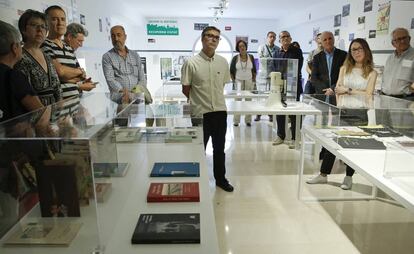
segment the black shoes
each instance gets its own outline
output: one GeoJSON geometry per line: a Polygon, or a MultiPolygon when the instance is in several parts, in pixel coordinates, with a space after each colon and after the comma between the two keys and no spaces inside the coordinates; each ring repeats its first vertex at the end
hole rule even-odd
{"type": "Polygon", "coordinates": [[[273,116],[271,115],[269,115],[269,122],[273,122],[273,116]]]}
{"type": "Polygon", "coordinates": [[[254,120],[255,121],[260,121],[261,116],[259,115],[257,115],[254,120]]]}
{"type": "Polygon", "coordinates": [[[251,127],[251,123],[247,123],[245,124],[249,127],[251,127]]]}
{"type": "Polygon", "coordinates": [[[237,123],[232,124],[236,127],[240,125],[237,123]]]}
{"type": "Polygon", "coordinates": [[[216,186],[221,188],[222,189],[227,192],[232,192],[234,191],[234,187],[227,181],[225,182],[216,182],[216,186]]]}

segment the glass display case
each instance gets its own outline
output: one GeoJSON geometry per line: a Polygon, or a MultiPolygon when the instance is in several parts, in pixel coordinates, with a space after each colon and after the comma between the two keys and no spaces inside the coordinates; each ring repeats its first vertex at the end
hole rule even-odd
{"type": "MultiPolygon", "coordinates": [[[[414,102],[411,102],[411,106],[409,108],[402,110],[390,110],[388,116],[390,124],[395,133],[390,137],[385,140],[387,148],[384,163],[384,176],[387,178],[414,176],[414,102]]],[[[379,134],[387,133],[389,131],[384,129],[384,132],[379,134]]]]}
{"type": "MultiPolygon", "coordinates": [[[[85,94],[80,100],[71,98],[26,114],[0,124],[0,223],[1,253],[88,253],[102,249],[109,235],[105,233],[111,225],[99,223],[105,219],[104,205],[114,186],[110,178],[123,175],[128,166],[118,161],[117,143],[112,141],[109,135],[102,135],[113,131],[116,117],[129,108],[136,99],[127,104],[118,104],[111,100],[109,94],[96,94],[85,94]],[[75,111],[67,110],[67,105],[74,101],[78,103],[75,111]],[[76,237],[76,244],[72,243],[76,237]]],[[[124,201],[118,198],[116,206],[122,206],[124,201]]],[[[113,216],[108,222],[116,222],[118,218],[113,216]]]]}
{"type": "MultiPolygon", "coordinates": [[[[271,90],[271,85],[270,72],[280,72],[283,82],[283,86],[282,93],[286,94],[287,99],[295,100],[297,93],[298,81],[299,83],[298,76],[299,72],[298,67],[298,59],[266,58],[259,58],[259,67],[257,71],[256,80],[256,89],[259,91],[267,91],[271,90]]],[[[236,85],[234,90],[238,89],[236,85]]]]}

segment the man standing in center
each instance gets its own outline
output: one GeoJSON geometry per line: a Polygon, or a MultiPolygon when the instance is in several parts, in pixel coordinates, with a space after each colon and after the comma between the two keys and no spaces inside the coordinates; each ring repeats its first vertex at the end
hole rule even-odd
{"type": "MultiPolygon", "coordinates": [[[[274,53],[273,58],[282,59],[298,59],[298,65],[296,85],[296,101],[300,101],[300,96],[303,92],[301,83],[302,77],[301,72],[303,64],[303,57],[302,50],[296,47],[291,44],[292,39],[290,33],[287,31],[282,31],[279,35],[279,40],[281,47],[279,50],[274,53]]],[[[286,136],[285,125],[286,115],[276,115],[277,125],[277,136],[275,140],[273,140],[273,145],[278,145],[283,143],[286,136]]],[[[287,80],[286,73],[286,67],[287,62],[280,63],[281,67],[276,64],[276,71],[281,71],[283,80],[287,80]]],[[[295,136],[296,120],[295,116],[289,116],[291,123],[292,140],[295,140],[295,136]]]]}
{"type": "Polygon", "coordinates": [[[233,186],[229,183],[225,176],[226,171],[225,166],[225,153],[224,153],[227,124],[227,111],[223,92],[225,84],[230,81],[230,73],[228,64],[225,58],[214,53],[220,41],[220,30],[213,26],[208,26],[201,33],[202,49],[200,53],[190,58],[182,67],[182,92],[190,101],[192,117],[203,118],[203,123],[204,147],[206,148],[209,138],[212,137],[213,153],[213,168],[216,185],[225,191],[230,192],[234,190],[233,186]]]}
{"type": "MultiPolygon", "coordinates": [[[[263,45],[259,46],[258,51],[261,66],[261,76],[265,76],[266,82],[266,86],[270,87],[270,77],[269,75],[272,70],[272,60],[267,58],[272,58],[275,52],[279,51],[280,49],[275,43],[276,37],[276,33],[270,30],[267,34],[267,43],[263,45]]],[[[260,121],[261,115],[257,115],[254,121],[260,121]]],[[[269,114],[269,121],[272,122],[273,120],[273,116],[269,114]]]]}

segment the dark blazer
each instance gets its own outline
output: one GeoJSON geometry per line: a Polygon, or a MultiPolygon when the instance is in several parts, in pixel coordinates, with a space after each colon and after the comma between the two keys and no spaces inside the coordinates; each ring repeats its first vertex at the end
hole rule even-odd
{"type": "MultiPolygon", "coordinates": [[[[237,61],[239,54],[233,57],[230,66],[230,73],[232,78],[235,78],[237,70],[236,67],[237,61]]],[[[248,55],[252,63],[253,67],[252,70],[252,74],[254,78],[256,75],[256,68],[253,55],[249,54],[248,55]]]]}
{"type": "Polygon", "coordinates": [[[330,88],[334,90],[339,76],[340,67],[342,66],[346,58],[347,54],[348,53],[335,47],[332,63],[331,72],[331,82],[329,82],[329,78],[328,67],[326,59],[326,55],[324,51],[322,51],[314,56],[312,64],[312,71],[311,80],[312,84],[315,88],[316,94],[324,94],[323,89],[330,88]]]}

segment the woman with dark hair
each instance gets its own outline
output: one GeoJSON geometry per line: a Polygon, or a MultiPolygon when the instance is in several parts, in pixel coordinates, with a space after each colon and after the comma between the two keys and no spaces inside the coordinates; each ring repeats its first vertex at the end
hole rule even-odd
{"type": "MultiPolygon", "coordinates": [[[[335,92],[337,96],[338,105],[342,104],[342,107],[346,100],[346,106],[351,107],[351,108],[361,102],[360,99],[351,97],[342,97],[344,96],[356,94],[364,94],[369,96],[373,94],[377,77],[377,73],[373,68],[373,57],[369,46],[365,39],[358,38],[353,40],[350,44],[346,59],[343,65],[340,69],[339,77],[336,85],[335,92]]],[[[335,160],[335,155],[324,149],[323,160],[321,166],[320,174],[311,178],[306,182],[309,184],[318,184],[327,183],[327,175],[330,174],[335,160]]],[[[352,178],[354,171],[350,166],[346,165],[346,175],[340,187],[345,190],[351,189],[352,185],[352,178]]],[[[358,112],[364,112],[359,110],[353,116],[351,112],[351,118],[360,118],[359,120],[365,121],[366,115],[358,116],[358,112]]],[[[346,119],[346,115],[342,118],[346,119]]]]}
{"type": "Polygon", "coordinates": [[[23,39],[24,44],[22,58],[15,66],[15,69],[19,70],[26,75],[30,83],[36,92],[43,105],[46,106],[55,103],[61,99],[61,95],[60,82],[55,69],[50,58],[42,51],[41,46],[46,38],[48,29],[45,14],[34,10],[28,9],[23,13],[18,22],[19,29],[23,39]]]}
{"type": "Polygon", "coordinates": [[[301,48],[299,43],[296,41],[294,41],[290,44],[293,46],[300,49],[301,48]]]}
{"type": "MultiPolygon", "coordinates": [[[[256,68],[253,55],[247,53],[247,44],[244,40],[239,40],[236,44],[236,51],[240,53],[232,58],[230,66],[230,72],[232,81],[238,86],[240,83],[240,90],[253,90],[254,86],[254,83],[256,79],[256,68]]],[[[247,126],[251,126],[251,115],[245,115],[245,122],[247,126]]],[[[234,115],[234,126],[238,126],[240,121],[240,115],[234,115]]],[[[236,101],[241,101],[241,99],[236,99],[236,101]]],[[[247,101],[252,99],[244,99],[247,101]]]]}

